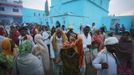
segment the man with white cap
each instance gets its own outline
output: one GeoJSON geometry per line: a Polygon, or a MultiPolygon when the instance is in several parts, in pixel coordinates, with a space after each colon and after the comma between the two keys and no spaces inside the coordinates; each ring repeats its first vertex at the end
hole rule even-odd
{"type": "Polygon", "coordinates": [[[105,49],[98,53],[97,57],[95,58],[93,62],[93,66],[97,69],[97,75],[117,75],[117,62],[118,64],[117,58],[115,54],[115,51],[118,50],[118,39],[115,37],[110,37],[106,39],[105,38],[104,45],[107,47],[105,49]]]}

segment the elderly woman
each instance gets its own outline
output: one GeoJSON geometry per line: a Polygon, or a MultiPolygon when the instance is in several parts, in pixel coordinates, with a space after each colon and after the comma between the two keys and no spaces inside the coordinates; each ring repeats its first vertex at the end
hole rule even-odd
{"type": "Polygon", "coordinates": [[[32,42],[29,40],[24,40],[24,42],[20,45],[19,50],[20,48],[20,53],[15,57],[14,66],[14,70],[13,73],[14,71],[13,75],[44,75],[44,73],[41,61],[35,56],[31,53],[32,49],[32,42]]]}
{"type": "Polygon", "coordinates": [[[13,59],[16,54],[15,44],[12,40],[8,38],[4,38],[1,43],[2,51],[0,54],[0,75],[11,75],[12,74],[13,64],[13,59]]]}
{"type": "Polygon", "coordinates": [[[40,59],[41,59],[41,60],[43,64],[44,71],[46,75],[50,75],[50,65],[49,54],[47,46],[45,45],[43,41],[43,37],[39,34],[36,34],[34,38],[36,44],[33,49],[32,53],[40,59]]]}

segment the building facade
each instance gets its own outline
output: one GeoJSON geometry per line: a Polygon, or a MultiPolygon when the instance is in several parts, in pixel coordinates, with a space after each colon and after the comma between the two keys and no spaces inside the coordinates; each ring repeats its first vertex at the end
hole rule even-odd
{"type": "Polygon", "coordinates": [[[58,21],[62,24],[64,24],[67,28],[69,25],[73,25],[71,26],[75,27],[76,31],[78,30],[80,25],[83,24],[90,24],[90,25],[94,22],[95,22],[97,27],[100,27],[102,24],[102,19],[105,17],[107,17],[109,12],[108,13],[109,3],[110,0],[61,0],[63,1],[59,0],[51,0],[50,16],[49,20],[50,18],[50,24],[55,24],[57,20],[58,21]]]}
{"type": "Polygon", "coordinates": [[[22,1],[20,0],[0,0],[0,23],[5,24],[17,23],[21,23],[22,21],[22,7],[23,9],[22,1]]]}
{"type": "Polygon", "coordinates": [[[34,9],[28,8],[23,8],[22,12],[23,16],[22,19],[24,20],[21,22],[26,23],[37,23],[43,25],[45,24],[45,11],[41,10],[34,9]]]}
{"type": "Polygon", "coordinates": [[[44,10],[40,10],[28,8],[23,7],[23,2],[20,0],[0,0],[0,23],[6,25],[14,24],[15,22],[15,24],[18,23],[32,23],[45,24],[45,12],[44,10]]]}
{"type": "Polygon", "coordinates": [[[103,17],[102,23],[107,26],[107,30],[109,31],[111,27],[112,28],[115,29],[115,25],[117,24],[121,24],[120,25],[121,28],[123,24],[125,28],[128,32],[133,24],[134,27],[134,16],[109,16],[104,18],[103,17]]]}

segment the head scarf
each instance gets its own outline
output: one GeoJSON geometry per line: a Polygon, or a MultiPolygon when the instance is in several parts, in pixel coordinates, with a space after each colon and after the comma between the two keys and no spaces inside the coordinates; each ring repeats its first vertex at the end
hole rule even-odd
{"type": "MultiPolygon", "coordinates": [[[[77,35],[77,39],[74,41],[69,43],[68,42],[66,42],[63,44],[63,48],[74,48],[76,52],[78,54],[78,57],[79,57],[79,65],[80,65],[80,67],[84,67],[85,66],[85,60],[84,59],[83,41],[82,41],[82,37],[79,34],[75,34],[75,35],[77,35]]],[[[73,34],[74,35],[74,34],[73,34]]],[[[72,36],[72,35],[71,36],[72,36]]]]}
{"type": "Polygon", "coordinates": [[[36,34],[34,38],[35,42],[45,47],[46,47],[46,46],[43,41],[43,36],[42,38],[41,34],[36,34]]]}
{"type": "Polygon", "coordinates": [[[19,50],[20,54],[24,54],[31,53],[32,49],[32,42],[30,40],[26,40],[19,46],[19,50]]]}
{"type": "Polygon", "coordinates": [[[70,25],[69,24],[68,29],[73,29],[73,27],[74,26],[70,25]]]}
{"type": "MultiPolygon", "coordinates": [[[[57,44],[56,43],[57,39],[56,41],[57,32],[55,32],[52,37],[53,37],[52,41],[52,45],[54,50],[57,50],[57,44]]],[[[65,33],[61,30],[62,42],[63,43],[67,42],[68,40],[68,39],[65,33]]]]}
{"type": "Polygon", "coordinates": [[[12,43],[12,40],[8,38],[4,38],[2,42],[2,49],[3,49],[1,54],[0,52],[0,61],[1,63],[5,63],[7,67],[7,70],[9,70],[7,71],[9,75],[13,74],[11,73],[13,72],[9,71],[11,68],[13,68],[14,54],[12,47],[13,49],[14,47],[14,43],[12,43]]]}
{"type": "Polygon", "coordinates": [[[1,44],[2,50],[3,48],[3,53],[6,55],[12,55],[13,53],[12,49],[11,51],[11,46],[10,39],[8,38],[4,38],[1,44]]]}
{"type": "Polygon", "coordinates": [[[33,41],[33,37],[30,35],[26,35],[27,39],[28,40],[33,41]]]}

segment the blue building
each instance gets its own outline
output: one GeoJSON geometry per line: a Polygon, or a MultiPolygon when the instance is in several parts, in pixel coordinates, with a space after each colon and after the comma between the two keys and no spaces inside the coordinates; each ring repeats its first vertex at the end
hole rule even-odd
{"type": "Polygon", "coordinates": [[[23,16],[22,17],[22,22],[25,23],[32,23],[45,24],[45,11],[41,10],[39,10],[28,8],[23,8],[22,11],[23,16]]]}
{"type": "Polygon", "coordinates": [[[131,27],[132,24],[134,27],[134,16],[110,16],[108,17],[103,18],[102,23],[106,25],[108,30],[111,28],[109,27],[114,28],[115,28],[115,26],[117,23],[121,25],[120,26],[121,28],[123,24],[128,32],[129,31],[131,27]]]}
{"type": "Polygon", "coordinates": [[[111,0],[61,0],[63,1],[59,0],[51,0],[50,16],[49,20],[50,18],[49,22],[50,24],[55,25],[56,21],[58,21],[62,24],[64,24],[67,28],[70,25],[72,25],[77,32],[78,30],[80,25],[83,24],[90,24],[90,25],[94,22],[95,22],[97,27],[100,27],[102,24],[102,20],[103,18],[108,16],[109,1],[111,0]]]}
{"type": "Polygon", "coordinates": [[[43,25],[47,24],[48,20],[49,12],[48,0],[46,0],[44,4],[45,4],[45,9],[43,10],[34,9],[28,8],[23,7],[22,14],[23,14],[23,18],[21,19],[23,19],[23,23],[35,23],[43,25]]]}

